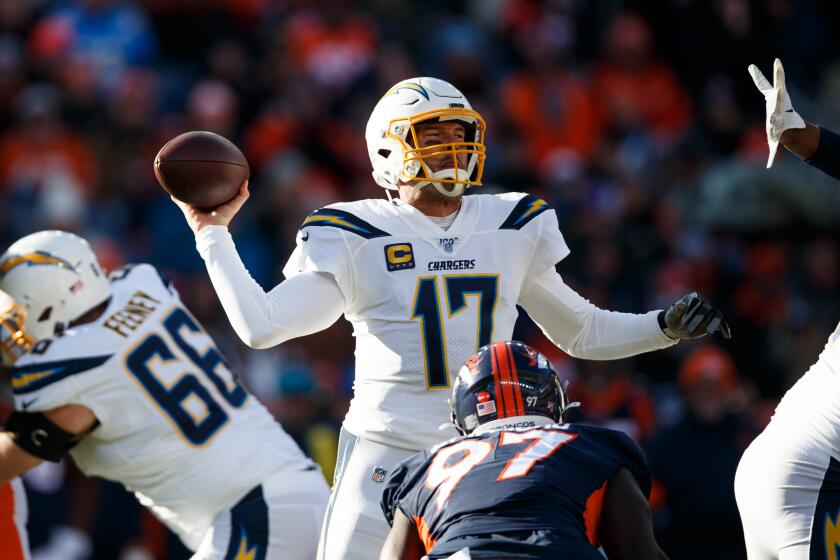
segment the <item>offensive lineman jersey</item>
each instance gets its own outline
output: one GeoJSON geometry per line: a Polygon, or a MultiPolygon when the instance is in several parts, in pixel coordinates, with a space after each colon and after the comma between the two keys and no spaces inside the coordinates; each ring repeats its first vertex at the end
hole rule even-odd
{"type": "Polygon", "coordinates": [[[787,392],[777,407],[771,422],[772,429],[786,432],[801,448],[807,442],[813,442],[819,447],[825,449],[840,461],[840,323],[829,338],[817,361],[787,392]]]}
{"type": "Polygon", "coordinates": [[[396,507],[413,521],[431,558],[442,558],[468,547],[474,559],[485,556],[538,559],[573,558],[599,560],[604,558],[597,549],[600,513],[607,484],[623,466],[633,474],[647,497],[650,490],[650,478],[641,452],[625,434],[613,430],[574,424],[553,425],[498,431],[457,438],[406,459],[389,476],[382,496],[382,508],[391,524],[396,507]]]}
{"type": "Polygon", "coordinates": [[[343,425],[352,433],[386,445],[420,451],[456,435],[454,428],[441,432],[438,427],[449,420],[448,389],[451,380],[476,349],[494,341],[510,339],[518,313],[515,305],[532,281],[570,253],[560,232],[555,213],[542,199],[520,193],[464,196],[455,222],[445,232],[413,206],[375,199],[329,205],[309,215],[299,230],[296,247],[283,271],[287,278],[306,270],[332,273],[346,301],[345,317],[352,323],[356,339],[354,396],[343,425]]]}
{"type": "Polygon", "coordinates": [[[177,293],[150,264],[123,268],[111,274],[112,297],[104,313],[97,320],[65,331],[55,338],[40,341],[18,361],[11,377],[16,409],[28,412],[45,411],[69,404],[83,405],[94,413],[99,425],[69,452],[83,473],[118,481],[127,487],[194,550],[218,512],[232,506],[270,474],[284,468],[311,468],[309,460],[263,406],[238,383],[214,343],[181,302],[177,293]]]}

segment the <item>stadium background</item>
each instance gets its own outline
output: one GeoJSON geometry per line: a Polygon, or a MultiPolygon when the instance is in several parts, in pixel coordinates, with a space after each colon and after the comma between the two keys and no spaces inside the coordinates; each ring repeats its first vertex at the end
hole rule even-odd
{"type": "MultiPolygon", "coordinates": [[[[153,155],[168,138],[188,129],[212,130],[237,142],[252,164],[252,199],[231,226],[240,252],[253,275],[266,289],[278,282],[299,225],[308,212],[331,202],[385,195],[371,180],[363,133],[369,111],[391,84],[416,74],[442,77],[460,88],[489,122],[485,193],[524,189],[553,204],[572,253],[559,267],[567,282],[602,308],[637,312],[666,305],[695,288],[723,309],[732,325],[733,341],[706,340],[633,359],[600,363],[568,359],[524,319],[516,335],[548,353],[582,404],[578,420],[625,429],[646,451],[657,482],[652,500],[660,541],[672,558],[744,558],[731,481],[741,452],[768,420],[779,397],[814,360],[840,316],[840,253],[836,234],[840,216],[840,187],[784,152],[767,172],[763,101],[746,72],[749,62],[768,72],[776,55],[785,62],[793,104],[804,117],[829,127],[840,126],[840,4],[830,0],[663,0],[659,2],[490,0],[148,0],[0,1],[0,244],[45,227],[67,229],[90,238],[107,269],[139,261],[154,263],[173,278],[187,304],[219,342],[243,379],[330,474],[338,427],[352,392],[353,340],[344,320],[322,333],[264,351],[250,351],[237,339],[226,321],[182,217],[154,180],[153,155]]],[[[84,480],[69,464],[40,468],[25,478],[30,492],[30,534],[35,548],[57,544],[56,527],[81,526],[94,540],[93,558],[187,558],[186,552],[131,497],[114,484],[84,480]]]]}

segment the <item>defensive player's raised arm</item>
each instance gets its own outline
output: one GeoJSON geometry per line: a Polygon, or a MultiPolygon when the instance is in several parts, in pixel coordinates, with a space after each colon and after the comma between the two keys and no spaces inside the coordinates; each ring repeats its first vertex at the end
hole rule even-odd
{"type": "Polygon", "coordinates": [[[233,328],[245,343],[254,348],[267,348],[293,338],[314,333],[329,327],[342,315],[345,305],[344,298],[334,278],[329,273],[313,272],[303,272],[285,280],[267,294],[250,275],[241,260],[228,230],[222,226],[208,226],[201,229],[196,235],[197,248],[206,264],[211,281],[233,328]]]}
{"type": "Polygon", "coordinates": [[[600,309],[571,289],[553,269],[549,269],[539,276],[529,289],[520,296],[519,304],[523,307],[551,341],[573,357],[598,360],[617,359],[671,346],[683,338],[694,338],[719,331],[725,338],[729,338],[729,328],[720,312],[696,294],[689,294],[674,304],[666,311],[652,311],[642,314],[624,313],[600,309]]]}
{"type": "Polygon", "coordinates": [[[820,170],[833,178],[840,180],[840,135],[828,129],[806,122],[806,127],[802,129],[788,129],[781,135],[781,143],[790,151],[798,156],[810,165],[820,170]]]}
{"type": "Polygon", "coordinates": [[[840,136],[834,132],[810,122],[804,121],[793,108],[786,86],[784,69],[780,60],[775,58],[773,72],[773,85],[755,65],[749,65],[748,71],[760,93],[766,98],[766,131],[770,152],[767,167],[771,167],[779,143],[807,163],[840,181],[840,136]]]}

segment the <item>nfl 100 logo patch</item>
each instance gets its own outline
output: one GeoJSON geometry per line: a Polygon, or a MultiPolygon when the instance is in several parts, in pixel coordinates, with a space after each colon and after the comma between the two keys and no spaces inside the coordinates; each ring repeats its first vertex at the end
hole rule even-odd
{"type": "Polygon", "coordinates": [[[382,482],[385,480],[387,472],[383,467],[374,467],[371,477],[374,482],[382,482]]]}
{"type": "Polygon", "coordinates": [[[454,245],[458,238],[454,237],[452,238],[440,238],[439,243],[440,247],[444,249],[444,251],[451,253],[454,249],[454,245]]]}

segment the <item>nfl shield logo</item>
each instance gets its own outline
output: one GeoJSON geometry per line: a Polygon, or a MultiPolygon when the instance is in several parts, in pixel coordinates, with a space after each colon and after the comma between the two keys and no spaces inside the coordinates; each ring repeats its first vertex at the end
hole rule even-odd
{"type": "Polygon", "coordinates": [[[375,482],[384,482],[386,475],[386,470],[382,467],[374,467],[372,475],[372,480],[375,482]]]}

